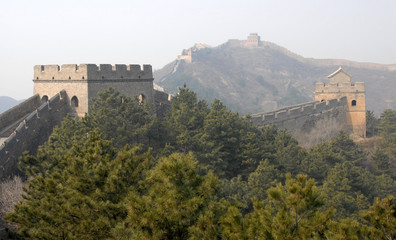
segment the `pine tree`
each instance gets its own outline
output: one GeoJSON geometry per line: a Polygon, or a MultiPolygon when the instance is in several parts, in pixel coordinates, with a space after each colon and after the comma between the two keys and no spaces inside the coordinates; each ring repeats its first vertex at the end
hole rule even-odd
{"type": "Polygon", "coordinates": [[[180,89],[178,94],[172,101],[170,112],[166,115],[164,124],[167,129],[167,134],[168,138],[167,143],[175,148],[175,150],[185,153],[192,151],[196,152],[201,150],[200,138],[202,134],[204,120],[208,112],[208,110],[206,102],[198,99],[196,94],[185,87],[180,89]]]}
{"type": "Polygon", "coordinates": [[[126,148],[118,154],[112,146],[111,142],[100,139],[97,134],[91,132],[87,141],[83,145],[75,144],[63,157],[63,168],[56,171],[48,172],[45,176],[39,175],[29,181],[29,187],[26,191],[25,200],[15,206],[15,211],[5,218],[10,222],[19,225],[20,229],[18,233],[22,238],[35,239],[103,239],[112,238],[111,231],[115,226],[127,216],[127,211],[123,202],[129,190],[139,189],[139,183],[144,177],[144,170],[151,167],[151,162],[149,154],[141,156],[137,155],[138,150],[126,148]]]}
{"type": "Polygon", "coordinates": [[[371,137],[377,135],[377,129],[378,120],[375,116],[373,111],[369,110],[367,110],[366,113],[366,135],[367,137],[371,137]]]}
{"type": "Polygon", "coordinates": [[[196,167],[197,163],[192,154],[185,155],[175,153],[166,158],[162,158],[155,167],[151,170],[143,183],[144,190],[140,195],[135,192],[130,192],[127,204],[128,216],[124,224],[124,231],[119,231],[120,236],[125,233],[146,239],[187,239],[189,235],[189,227],[193,226],[196,222],[214,196],[217,186],[217,178],[211,173],[205,176],[200,176],[196,167]]]}
{"type": "Polygon", "coordinates": [[[390,137],[392,134],[396,133],[396,111],[390,109],[386,109],[381,115],[380,120],[377,126],[377,127],[379,134],[386,138],[390,137]]]}
{"type": "Polygon", "coordinates": [[[308,179],[306,175],[297,175],[294,180],[289,173],[286,176],[286,180],[285,185],[278,184],[277,186],[268,190],[269,200],[271,204],[265,209],[261,209],[262,213],[270,222],[265,224],[269,227],[266,231],[269,232],[274,239],[315,239],[319,238],[326,228],[326,225],[333,213],[332,209],[325,211],[321,210],[321,208],[324,204],[324,199],[319,190],[315,185],[315,181],[312,179],[308,179]]]}
{"type": "Polygon", "coordinates": [[[62,122],[60,127],[55,127],[47,142],[38,148],[38,152],[36,156],[33,156],[26,153],[24,154],[19,163],[19,168],[29,176],[35,176],[39,174],[44,175],[55,171],[62,170],[67,163],[64,161],[64,157],[69,150],[75,145],[83,145],[87,140],[88,130],[79,119],[72,117],[68,115],[62,122]]]}
{"type": "Polygon", "coordinates": [[[204,155],[201,157],[205,160],[204,164],[209,165],[215,172],[218,176],[230,178],[237,175],[241,165],[241,161],[238,157],[241,150],[240,146],[242,122],[236,113],[231,113],[217,98],[212,104],[211,110],[205,119],[203,131],[204,133],[201,139],[202,144],[204,144],[204,155]]]}
{"type": "Polygon", "coordinates": [[[383,199],[376,198],[373,205],[367,211],[362,211],[361,215],[362,217],[368,225],[365,229],[366,235],[371,236],[376,238],[374,239],[381,239],[392,240],[396,239],[396,211],[395,196],[390,196],[383,199]]]}
{"type": "Polygon", "coordinates": [[[88,115],[85,116],[82,121],[91,131],[95,131],[101,134],[104,139],[112,140],[114,145],[119,149],[123,148],[126,143],[132,146],[140,144],[145,144],[157,138],[155,135],[157,127],[155,123],[155,113],[153,108],[149,106],[150,103],[141,104],[137,98],[133,98],[127,97],[112,88],[110,88],[105,91],[98,93],[98,97],[93,99],[93,104],[88,115]]]}
{"type": "Polygon", "coordinates": [[[331,169],[323,185],[323,187],[328,197],[326,203],[327,207],[333,207],[337,209],[336,216],[339,218],[352,217],[357,219],[359,210],[366,209],[369,205],[369,201],[373,199],[375,192],[375,176],[366,169],[356,165],[352,162],[337,163],[334,168],[331,169]]]}
{"type": "Polygon", "coordinates": [[[298,142],[289,134],[285,130],[281,130],[278,134],[275,139],[276,153],[275,164],[279,165],[279,168],[283,174],[289,172],[294,175],[299,173],[301,163],[306,154],[304,149],[302,147],[298,146],[298,142]]]}

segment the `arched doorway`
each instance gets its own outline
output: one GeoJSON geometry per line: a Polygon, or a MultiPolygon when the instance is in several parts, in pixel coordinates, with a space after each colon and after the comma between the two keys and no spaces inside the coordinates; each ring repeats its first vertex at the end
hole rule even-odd
{"type": "Polygon", "coordinates": [[[77,107],[79,106],[79,101],[77,97],[75,96],[74,95],[71,99],[71,106],[76,108],[77,107]]]}
{"type": "Polygon", "coordinates": [[[49,96],[46,95],[42,96],[41,101],[42,103],[47,102],[49,98],[47,97],[49,96]]]}

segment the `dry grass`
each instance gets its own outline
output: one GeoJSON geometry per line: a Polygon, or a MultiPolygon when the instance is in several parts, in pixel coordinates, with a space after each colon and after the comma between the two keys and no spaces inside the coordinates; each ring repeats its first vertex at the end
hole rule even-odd
{"type": "MultiPolygon", "coordinates": [[[[14,205],[21,201],[22,199],[23,189],[26,185],[26,183],[18,176],[14,176],[14,178],[0,182],[0,231],[4,229],[4,227],[3,223],[1,219],[7,214],[13,211],[14,209],[14,205]]],[[[13,228],[13,226],[6,226],[9,227],[13,228]]]]}

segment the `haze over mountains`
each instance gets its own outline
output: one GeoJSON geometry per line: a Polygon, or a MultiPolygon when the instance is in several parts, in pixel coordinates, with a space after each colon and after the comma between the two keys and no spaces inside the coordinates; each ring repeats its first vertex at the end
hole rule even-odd
{"type": "MultiPolygon", "coordinates": [[[[389,65],[372,63],[365,63],[335,59],[319,59],[305,58],[271,42],[262,41],[258,38],[257,44],[249,44],[244,40],[230,40],[223,44],[216,47],[211,47],[204,44],[197,44],[189,49],[183,50],[182,54],[174,61],[154,72],[155,84],[163,88],[165,92],[176,94],[179,88],[186,84],[188,88],[196,92],[200,98],[206,99],[210,104],[215,97],[224,102],[229,108],[242,114],[265,112],[274,110],[284,106],[296,104],[313,100],[313,93],[316,82],[323,81],[327,82],[327,77],[341,66],[345,71],[352,75],[352,82],[365,82],[366,90],[366,109],[374,111],[377,116],[385,109],[389,108],[396,109],[396,96],[394,92],[396,88],[396,64],[389,65]]],[[[20,101],[7,97],[0,97],[0,113],[18,104],[20,101]]]]}
{"type": "Polygon", "coordinates": [[[212,48],[203,44],[197,44],[193,47],[183,51],[181,56],[161,69],[154,72],[155,83],[164,88],[165,92],[174,94],[178,92],[178,88],[185,84],[202,98],[210,102],[217,98],[224,102],[228,107],[242,114],[264,112],[274,110],[283,106],[292,105],[313,100],[313,93],[315,86],[315,82],[323,81],[328,82],[327,77],[341,66],[345,71],[352,75],[352,82],[365,82],[366,88],[366,104],[368,110],[373,110],[378,116],[386,107],[395,109],[396,103],[396,64],[390,65],[354,62],[346,60],[305,58],[273,43],[262,41],[258,38],[258,43],[254,45],[242,40],[231,40],[219,46],[212,48]]]}
{"type": "Polygon", "coordinates": [[[9,109],[18,104],[24,100],[16,100],[10,97],[4,96],[0,96],[0,113],[1,113],[9,109]]]}

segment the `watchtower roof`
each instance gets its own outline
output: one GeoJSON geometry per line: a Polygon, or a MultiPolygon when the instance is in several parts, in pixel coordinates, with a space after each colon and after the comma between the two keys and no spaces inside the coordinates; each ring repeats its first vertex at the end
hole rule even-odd
{"type": "Polygon", "coordinates": [[[336,75],[342,72],[343,73],[348,76],[351,77],[352,77],[352,76],[343,70],[342,67],[339,67],[336,71],[329,75],[328,78],[331,78],[336,75]]]}
{"type": "Polygon", "coordinates": [[[351,80],[352,76],[346,72],[340,67],[336,70],[336,71],[329,75],[328,77],[331,83],[332,82],[336,83],[347,82],[351,82],[351,80]]]}

